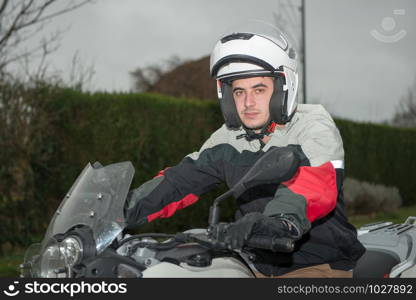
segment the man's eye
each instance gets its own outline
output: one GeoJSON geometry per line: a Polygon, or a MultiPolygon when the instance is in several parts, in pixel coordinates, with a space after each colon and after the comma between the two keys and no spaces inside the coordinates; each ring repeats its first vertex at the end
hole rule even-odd
{"type": "Polygon", "coordinates": [[[264,93],[265,89],[256,89],[255,92],[256,94],[260,94],[264,93]]]}
{"type": "Polygon", "coordinates": [[[236,96],[241,96],[243,93],[243,91],[239,90],[237,91],[235,91],[234,94],[236,96]]]}

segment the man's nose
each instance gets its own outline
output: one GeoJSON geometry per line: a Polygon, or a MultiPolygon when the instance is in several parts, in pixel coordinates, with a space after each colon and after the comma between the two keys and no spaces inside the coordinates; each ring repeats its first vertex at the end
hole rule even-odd
{"type": "Polygon", "coordinates": [[[248,93],[246,93],[245,101],[244,103],[246,107],[251,107],[255,106],[255,99],[252,93],[250,92],[248,93]]]}

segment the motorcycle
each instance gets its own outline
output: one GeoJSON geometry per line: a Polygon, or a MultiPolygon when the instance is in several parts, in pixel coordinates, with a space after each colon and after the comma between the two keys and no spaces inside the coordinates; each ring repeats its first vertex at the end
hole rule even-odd
{"type": "MultiPolygon", "coordinates": [[[[104,166],[98,163],[87,165],[78,177],[54,214],[41,243],[33,244],[27,249],[24,260],[20,267],[21,277],[50,278],[100,278],[104,277],[131,278],[177,277],[182,278],[210,277],[219,278],[253,278],[256,271],[249,248],[260,248],[278,252],[291,252],[295,248],[292,239],[274,237],[269,239],[253,236],[246,243],[246,248],[238,250],[228,248],[222,241],[221,236],[224,223],[219,222],[220,209],[219,204],[231,195],[238,196],[251,186],[276,182],[273,173],[282,161],[278,159],[270,160],[275,153],[269,150],[247,173],[236,185],[216,199],[211,207],[207,229],[193,229],[176,234],[150,233],[131,235],[123,233],[126,226],[124,215],[124,205],[134,173],[133,165],[129,162],[122,162],[104,166]]],[[[365,225],[358,229],[358,238],[367,249],[366,253],[360,258],[353,273],[355,277],[416,277],[416,217],[410,217],[402,224],[394,224],[387,222],[365,225]]]]}

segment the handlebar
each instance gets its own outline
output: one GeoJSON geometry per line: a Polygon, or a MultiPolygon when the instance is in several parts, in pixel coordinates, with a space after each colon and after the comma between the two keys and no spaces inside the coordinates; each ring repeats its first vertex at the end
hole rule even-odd
{"type": "MultiPolygon", "coordinates": [[[[256,235],[252,236],[246,241],[245,246],[252,248],[258,248],[268,250],[275,252],[289,253],[294,251],[294,240],[289,238],[282,238],[275,236],[271,238],[269,237],[256,235]]],[[[183,242],[190,242],[188,241],[196,242],[204,246],[209,248],[220,249],[230,249],[224,243],[205,234],[190,234],[180,233],[176,235],[175,240],[183,242]]]]}
{"type": "Polygon", "coordinates": [[[253,236],[249,238],[250,239],[246,242],[246,246],[253,248],[258,248],[268,250],[275,252],[279,252],[288,253],[293,252],[294,248],[294,243],[293,239],[287,238],[280,238],[275,236],[271,238],[270,237],[258,236],[253,236]]]}

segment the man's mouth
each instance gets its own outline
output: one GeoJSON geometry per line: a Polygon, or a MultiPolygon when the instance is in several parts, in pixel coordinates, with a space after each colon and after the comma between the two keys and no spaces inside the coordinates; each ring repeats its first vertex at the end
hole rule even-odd
{"type": "Polygon", "coordinates": [[[260,113],[258,112],[245,112],[243,113],[246,118],[252,119],[257,117],[260,113]]]}

